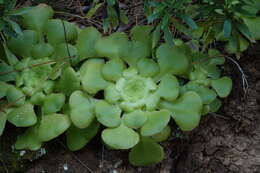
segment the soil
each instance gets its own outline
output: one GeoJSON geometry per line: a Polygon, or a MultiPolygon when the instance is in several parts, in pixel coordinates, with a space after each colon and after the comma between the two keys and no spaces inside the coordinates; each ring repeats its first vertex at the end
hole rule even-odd
{"type": "Polygon", "coordinates": [[[202,118],[200,126],[190,133],[183,133],[179,131],[174,131],[171,138],[162,144],[165,148],[166,156],[164,160],[159,164],[147,167],[136,168],[128,164],[128,152],[116,151],[106,149],[100,140],[100,135],[93,139],[84,149],[77,152],[71,152],[65,147],[64,136],[46,144],[42,150],[37,152],[16,152],[9,146],[14,143],[17,133],[21,133],[20,129],[13,128],[9,125],[0,140],[0,173],[87,173],[91,172],[100,173],[134,173],[138,172],[145,173],[260,173],[260,112],[259,108],[260,100],[260,44],[258,43],[249,49],[241,58],[238,62],[242,70],[246,74],[249,86],[245,97],[242,85],[241,74],[236,64],[228,59],[224,70],[226,74],[232,77],[234,86],[231,94],[224,102],[222,109],[215,114],[210,114],[202,118]]]}

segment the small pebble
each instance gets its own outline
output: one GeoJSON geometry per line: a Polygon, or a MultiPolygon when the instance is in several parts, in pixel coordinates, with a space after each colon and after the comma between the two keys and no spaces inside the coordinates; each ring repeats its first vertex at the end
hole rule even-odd
{"type": "Polygon", "coordinates": [[[69,167],[68,169],[68,164],[66,162],[63,166],[63,169],[66,171],[68,171],[69,167]]]}
{"type": "Polygon", "coordinates": [[[25,155],[26,153],[25,149],[24,151],[23,149],[21,152],[20,150],[20,155],[21,157],[25,155]]]}

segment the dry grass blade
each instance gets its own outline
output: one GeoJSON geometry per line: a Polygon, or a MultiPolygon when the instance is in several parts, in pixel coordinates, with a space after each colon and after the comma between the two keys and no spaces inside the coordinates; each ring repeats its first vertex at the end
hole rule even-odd
{"type": "Polygon", "coordinates": [[[30,69],[41,66],[42,65],[50,64],[54,64],[61,61],[67,60],[76,56],[69,56],[67,57],[54,60],[52,60],[40,63],[35,64],[19,69],[9,71],[0,73],[0,77],[2,75],[6,75],[10,73],[17,72],[21,72],[25,70],[30,69]]]}

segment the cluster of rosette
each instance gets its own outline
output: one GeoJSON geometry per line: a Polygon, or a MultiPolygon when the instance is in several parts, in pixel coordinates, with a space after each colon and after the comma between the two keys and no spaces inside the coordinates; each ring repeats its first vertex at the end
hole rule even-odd
{"type": "Polygon", "coordinates": [[[209,50],[207,54],[198,52],[190,48],[186,43],[179,41],[174,45],[169,45],[165,43],[159,43],[159,38],[155,38],[151,33],[153,26],[137,26],[132,29],[129,36],[121,32],[116,32],[104,37],[98,30],[93,27],[80,28],[72,23],[58,19],[53,19],[53,9],[46,5],[40,5],[33,8],[21,18],[20,23],[25,30],[15,38],[10,38],[7,42],[5,51],[6,55],[1,62],[0,91],[0,98],[4,98],[5,105],[0,113],[0,133],[2,134],[6,121],[17,127],[27,127],[24,133],[18,137],[15,145],[16,149],[38,150],[44,142],[52,140],[65,132],[68,148],[73,151],[80,150],[95,136],[101,131],[101,138],[105,145],[112,149],[120,149],[125,150],[130,149],[129,158],[130,163],[137,166],[151,164],[159,162],[164,158],[164,152],[159,143],[168,139],[172,131],[170,125],[175,122],[182,131],[189,131],[197,127],[202,116],[212,112],[216,112],[221,106],[220,98],[228,96],[232,87],[232,82],[230,78],[221,76],[220,65],[224,64],[224,59],[217,50],[209,50]]]}

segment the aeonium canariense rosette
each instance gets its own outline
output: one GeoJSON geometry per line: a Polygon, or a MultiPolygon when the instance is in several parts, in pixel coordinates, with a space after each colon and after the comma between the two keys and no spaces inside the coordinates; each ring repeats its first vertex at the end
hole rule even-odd
{"type": "Polygon", "coordinates": [[[125,33],[117,32],[107,36],[102,36],[96,28],[90,27],[81,29],[71,23],[57,19],[52,19],[53,11],[49,6],[41,5],[33,8],[21,21],[24,27],[23,33],[15,38],[10,39],[7,44],[11,55],[4,66],[19,71],[13,76],[5,75],[0,83],[0,98],[4,98],[6,103],[12,105],[0,114],[0,129],[1,135],[7,121],[18,127],[28,127],[23,135],[19,136],[15,145],[16,149],[38,150],[43,143],[53,139],[66,132],[68,148],[73,151],[82,149],[99,131],[101,124],[104,128],[101,133],[102,140],[111,149],[131,149],[129,159],[132,164],[137,166],[151,164],[159,162],[164,158],[164,150],[158,143],[168,139],[171,133],[171,118],[184,131],[190,131],[198,126],[202,115],[217,111],[221,105],[220,98],[228,96],[232,87],[232,82],[230,78],[221,76],[221,72],[218,66],[223,64],[224,60],[216,50],[209,50],[208,54],[192,51],[185,43],[173,46],[164,43],[159,45],[156,49],[151,49],[155,45],[151,36],[152,26],[136,26],[131,30],[130,39],[125,33]]]}

